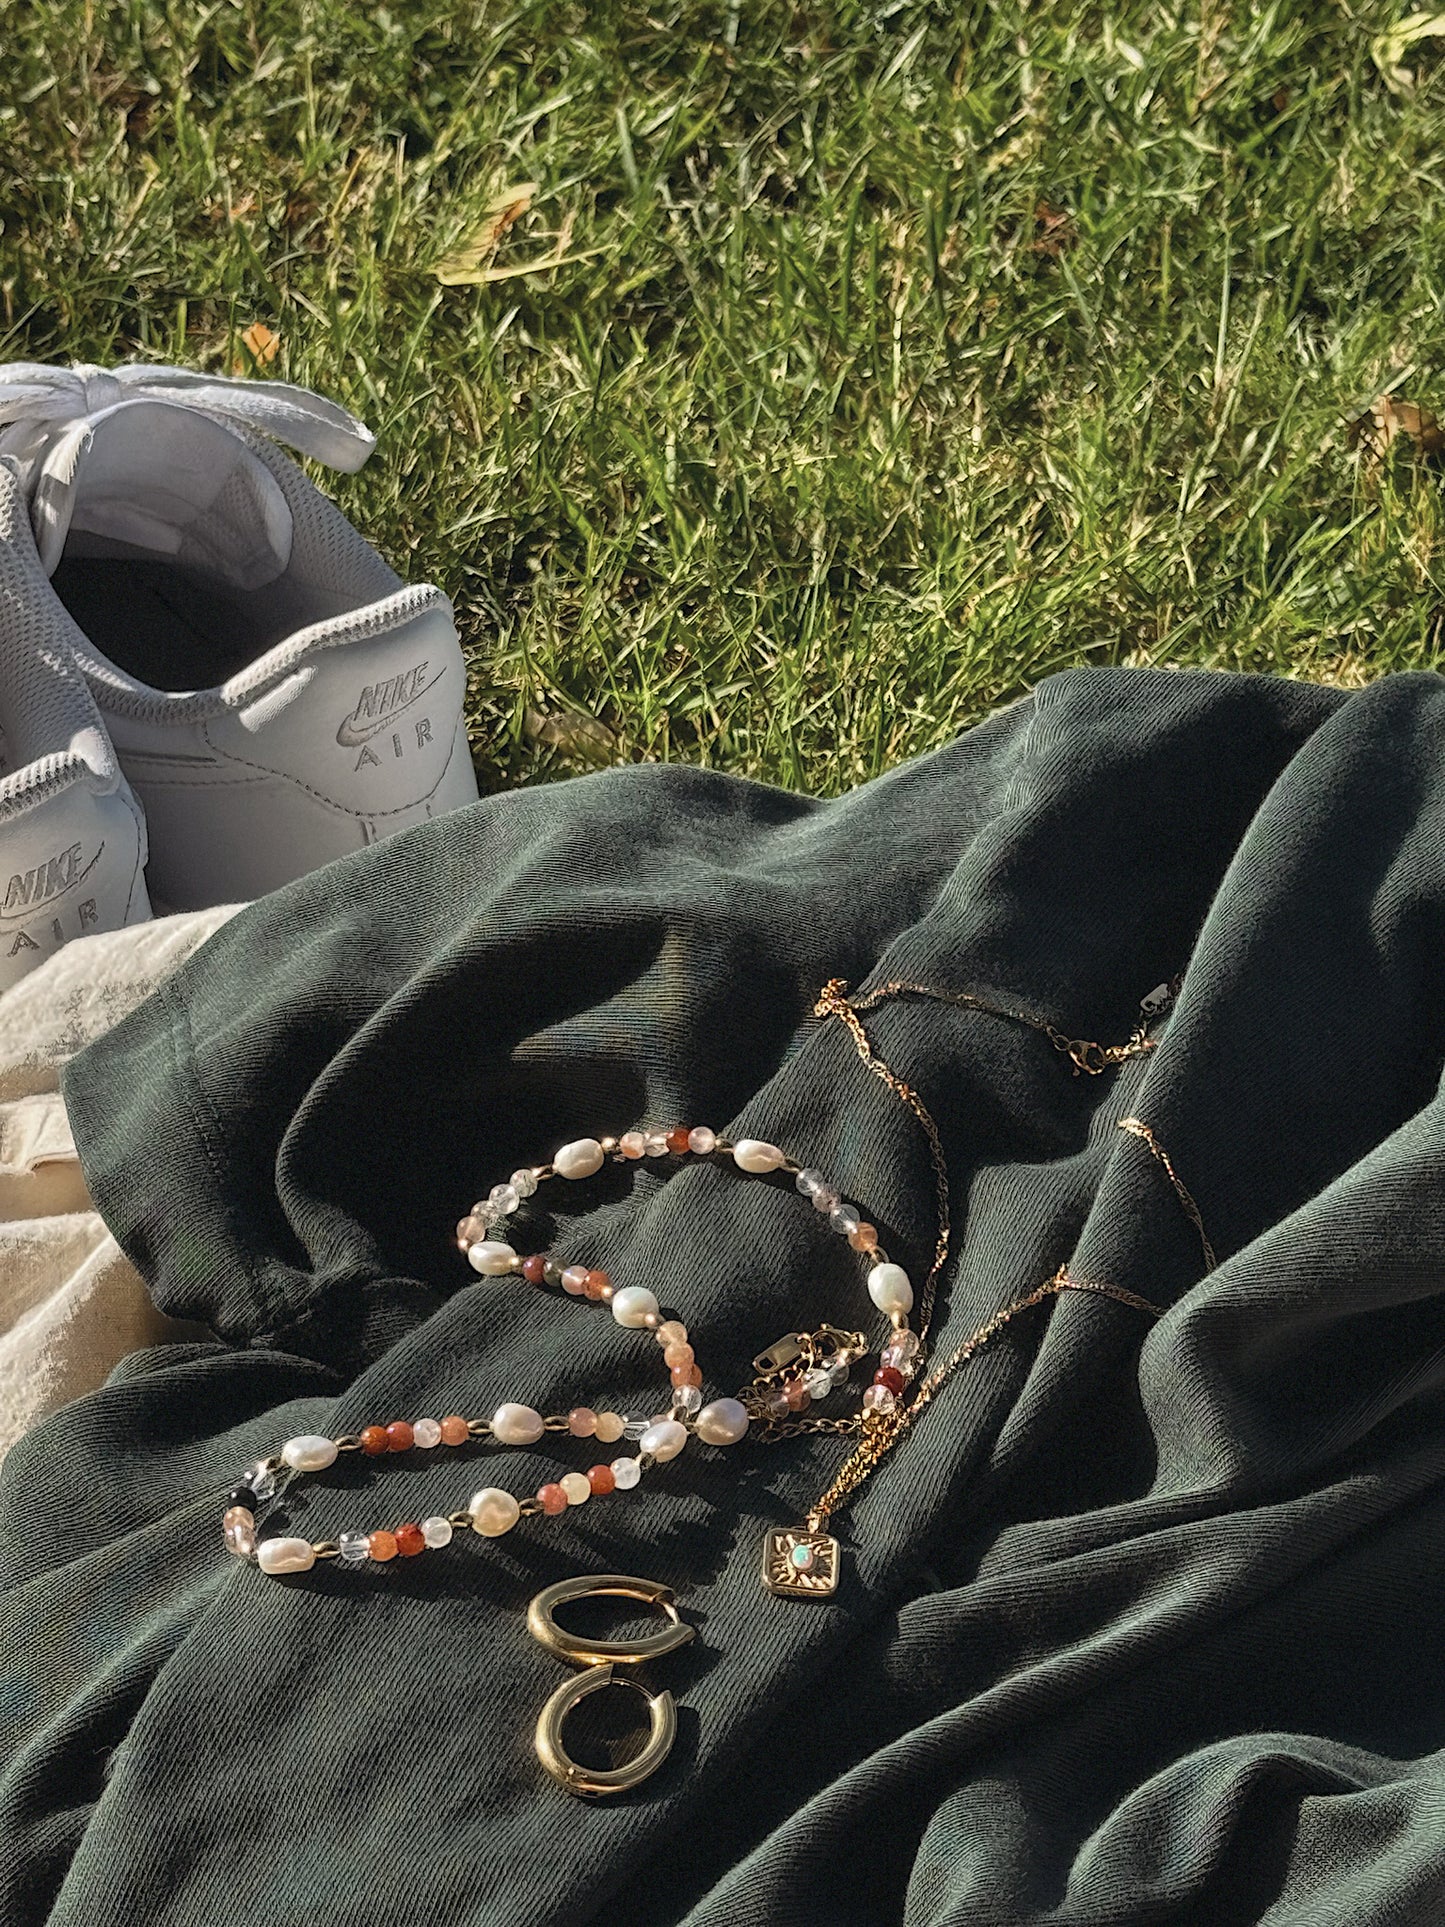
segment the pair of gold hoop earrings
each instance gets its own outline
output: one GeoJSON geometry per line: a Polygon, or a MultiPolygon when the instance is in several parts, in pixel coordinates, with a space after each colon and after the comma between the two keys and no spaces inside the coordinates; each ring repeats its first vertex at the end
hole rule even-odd
{"type": "Polygon", "coordinates": [[[528,1629],[543,1647],[560,1658],[581,1667],[583,1671],[553,1692],[538,1718],[535,1737],[536,1752],[546,1772],[566,1790],[578,1796],[603,1797],[629,1790],[649,1778],[665,1761],[676,1739],[676,1707],[670,1691],[654,1693],[640,1680],[615,1668],[634,1666],[672,1653],[693,1639],[695,1630],[680,1618],[671,1589],[662,1583],[624,1575],[606,1575],[563,1580],[543,1590],[531,1600],[527,1616],[528,1629]],[[593,1769],[571,1759],[563,1740],[564,1719],[581,1700],[613,1683],[634,1687],[649,1701],[650,1735],[639,1754],[615,1769],[593,1769]],[[669,1621],[655,1632],[632,1640],[592,1639],[570,1633],[556,1623],[553,1610],[571,1601],[596,1595],[628,1597],[662,1609],[669,1621]]]}

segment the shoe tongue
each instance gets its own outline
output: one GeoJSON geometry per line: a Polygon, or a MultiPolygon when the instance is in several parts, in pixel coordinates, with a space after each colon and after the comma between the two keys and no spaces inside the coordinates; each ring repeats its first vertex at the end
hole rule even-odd
{"type": "Polygon", "coordinates": [[[63,557],[134,557],[138,550],[242,590],[257,589],[282,574],[291,558],[292,513],[276,480],[243,440],[215,420],[191,408],[140,398],[121,402],[66,426],[47,450],[37,472],[32,496],[37,545],[44,568],[52,575],[63,557]]]}

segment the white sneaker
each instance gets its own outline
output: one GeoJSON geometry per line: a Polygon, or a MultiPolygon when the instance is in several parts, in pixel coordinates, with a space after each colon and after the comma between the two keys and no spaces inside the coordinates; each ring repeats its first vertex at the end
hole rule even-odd
{"type": "Polygon", "coordinates": [[[465,667],[447,599],[435,586],[408,587],[267,436],[341,470],[359,469],[375,443],[361,422],[302,388],[138,365],[104,369],[0,365],[0,452],[17,459],[26,478],[40,559],[84,635],[75,654],[150,823],[150,891],[168,909],[186,909],[251,898],[402,828],[477,799],[464,722],[465,667]]]}
{"type": "Polygon", "coordinates": [[[151,916],[145,883],[146,835],[143,815],[123,776],[97,708],[76,665],[73,650],[83,640],[46,578],[33,540],[25,495],[15,466],[0,459],[0,990],[8,988],[73,937],[145,921],[151,916]]]}

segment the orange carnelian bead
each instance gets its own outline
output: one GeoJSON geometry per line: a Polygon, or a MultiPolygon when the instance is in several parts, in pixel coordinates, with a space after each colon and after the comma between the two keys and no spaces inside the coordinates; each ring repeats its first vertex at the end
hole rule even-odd
{"type": "Polygon", "coordinates": [[[703,1386],[703,1376],[701,1368],[694,1363],[688,1370],[688,1377],[685,1382],[699,1388],[703,1386]]]}
{"type": "Polygon", "coordinates": [[[410,1557],[415,1556],[425,1550],[426,1542],[419,1526],[412,1521],[398,1527],[393,1535],[397,1551],[403,1556],[410,1557]]]}
{"type": "Polygon", "coordinates": [[[680,1126],[673,1129],[666,1134],[666,1142],[668,1150],[674,1154],[681,1155],[688,1151],[691,1132],[689,1128],[680,1126]]]}
{"type": "Polygon", "coordinates": [[[399,1452],[409,1450],[414,1443],[413,1429],[410,1423],[403,1421],[394,1421],[385,1428],[388,1451],[399,1452]]]}
{"type": "Polygon", "coordinates": [[[466,1442],[469,1436],[468,1422],[463,1416],[453,1414],[446,1417],[440,1422],[442,1441],[449,1445],[458,1445],[466,1442]]]}
{"type": "Polygon", "coordinates": [[[866,1222],[860,1222],[854,1230],[848,1234],[848,1244],[856,1251],[872,1251],[877,1247],[878,1237],[875,1227],[866,1222]]]}
{"type": "Polygon", "coordinates": [[[536,1494],[545,1515],[554,1516],[567,1510],[568,1502],[567,1494],[561,1485],[551,1481],[541,1486],[536,1494]]]}
{"type": "Polygon", "coordinates": [[[397,1555],[398,1549],[397,1538],[390,1531],[378,1530],[369,1535],[368,1547],[370,1556],[373,1560],[380,1562],[389,1561],[397,1555]]]}
{"type": "Polygon", "coordinates": [[[693,1364],[695,1357],[694,1349],[689,1343],[683,1341],[669,1344],[664,1351],[664,1362],[671,1368],[693,1364]]]}
{"type": "Polygon", "coordinates": [[[613,1492],[615,1488],[615,1477],[609,1464],[599,1463],[588,1469],[587,1477],[594,1496],[604,1496],[613,1492]]]}
{"type": "Polygon", "coordinates": [[[378,1425],[368,1425],[358,1434],[363,1452],[369,1455],[378,1455],[388,1450],[388,1440],[385,1428],[378,1425]]]}

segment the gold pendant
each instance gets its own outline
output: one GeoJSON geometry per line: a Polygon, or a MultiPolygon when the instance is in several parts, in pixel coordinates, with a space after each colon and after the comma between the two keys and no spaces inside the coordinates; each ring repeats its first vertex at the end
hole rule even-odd
{"type": "Polygon", "coordinates": [[[768,1590],[785,1597],[818,1598],[830,1596],[837,1591],[840,1562],[840,1543],[826,1532],[805,1527],[769,1530],[764,1540],[762,1574],[763,1583],[768,1590]]]}

